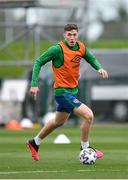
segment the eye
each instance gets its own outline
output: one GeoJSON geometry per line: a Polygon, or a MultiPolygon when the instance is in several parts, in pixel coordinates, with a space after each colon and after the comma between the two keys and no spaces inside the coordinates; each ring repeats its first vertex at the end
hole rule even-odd
{"type": "Polygon", "coordinates": [[[78,34],[74,33],[73,36],[76,36],[78,34]]]}
{"type": "Polygon", "coordinates": [[[69,36],[73,35],[69,33],[67,35],[69,36]]]}
{"type": "Polygon", "coordinates": [[[77,33],[67,33],[67,36],[70,37],[72,36],[75,37],[77,36],[77,33]]]}

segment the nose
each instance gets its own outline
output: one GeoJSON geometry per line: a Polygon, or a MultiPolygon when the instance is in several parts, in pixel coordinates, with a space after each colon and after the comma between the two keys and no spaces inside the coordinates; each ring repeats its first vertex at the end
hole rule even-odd
{"type": "Polygon", "coordinates": [[[72,40],[75,38],[72,34],[71,39],[72,40]]]}

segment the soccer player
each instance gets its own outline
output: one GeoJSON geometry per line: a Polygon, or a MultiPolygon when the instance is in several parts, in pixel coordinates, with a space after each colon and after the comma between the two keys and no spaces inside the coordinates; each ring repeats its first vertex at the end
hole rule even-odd
{"type": "MultiPolygon", "coordinates": [[[[55,99],[58,105],[57,107],[55,119],[47,122],[36,136],[32,140],[28,140],[27,144],[30,150],[32,156],[34,160],[38,161],[39,159],[38,149],[43,139],[59,126],[63,125],[63,123],[69,119],[70,113],[74,113],[82,119],[81,130],[81,149],[90,147],[89,140],[89,134],[90,126],[93,120],[93,113],[91,109],[77,99],[79,73],[79,69],[81,58],[83,58],[104,78],[108,78],[108,74],[106,70],[104,70],[102,66],[98,60],[90,51],[83,42],[78,41],[79,30],[76,24],[67,24],[64,28],[64,39],[57,44],[51,47],[38,58],[35,62],[33,68],[31,85],[30,92],[35,98],[39,91],[38,82],[39,73],[42,66],[46,64],[47,62],[52,61],[52,66],[54,77],[54,91],[55,99]]],[[[103,154],[100,150],[95,150],[97,154],[97,158],[102,158],[103,154]]]]}

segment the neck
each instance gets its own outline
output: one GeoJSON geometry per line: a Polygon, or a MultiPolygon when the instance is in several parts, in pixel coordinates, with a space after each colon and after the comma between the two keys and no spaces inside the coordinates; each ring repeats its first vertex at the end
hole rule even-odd
{"type": "Polygon", "coordinates": [[[64,38],[64,43],[71,49],[75,47],[76,46],[76,42],[74,46],[70,46],[66,40],[64,38]]]}

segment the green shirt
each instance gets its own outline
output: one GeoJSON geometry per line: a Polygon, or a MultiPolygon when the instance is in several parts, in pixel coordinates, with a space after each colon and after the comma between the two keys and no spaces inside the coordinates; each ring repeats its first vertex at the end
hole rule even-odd
{"type": "MultiPolygon", "coordinates": [[[[47,62],[52,61],[52,64],[56,67],[60,67],[63,63],[64,58],[63,57],[63,53],[61,48],[59,44],[51,46],[48,50],[41,54],[41,56],[36,60],[34,64],[33,69],[32,77],[31,86],[34,87],[38,86],[38,82],[39,74],[41,67],[47,63],[47,62]]],[[[81,58],[83,58],[96,70],[102,69],[102,67],[100,63],[96,57],[92,54],[88,48],[86,48],[86,51],[83,57],[81,58]]],[[[78,92],[78,88],[77,87],[75,88],[58,88],[54,89],[54,94],[56,95],[60,95],[64,93],[71,93],[76,94],[78,92]]],[[[72,47],[70,47],[66,41],[67,40],[62,41],[72,50],[74,50],[74,51],[79,49],[79,47],[77,43],[72,47]]]]}

